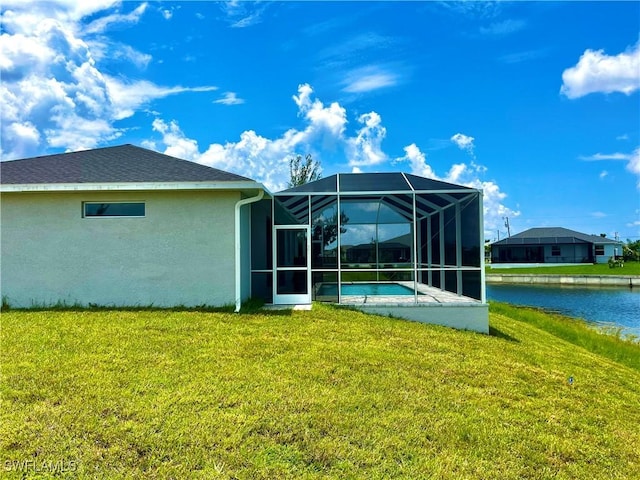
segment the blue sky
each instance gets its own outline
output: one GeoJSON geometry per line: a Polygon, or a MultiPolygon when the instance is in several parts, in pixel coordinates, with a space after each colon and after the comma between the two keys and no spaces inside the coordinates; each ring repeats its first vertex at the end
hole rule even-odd
{"type": "Polygon", "coordinates": [[[486,239],[506,236],[504,217],[508,217],[512,234],[538,226],[561,226],[586,233],[640,239],[640,2],[137,2],[65,0],[56,2],[3,0],[0,52],[2,160],[129,143],[255,178],[275,192],[286,187],[289,157],[309,153],[321,163],[324,177],[339,172],[403,171],[484,189],[486,239]]]}

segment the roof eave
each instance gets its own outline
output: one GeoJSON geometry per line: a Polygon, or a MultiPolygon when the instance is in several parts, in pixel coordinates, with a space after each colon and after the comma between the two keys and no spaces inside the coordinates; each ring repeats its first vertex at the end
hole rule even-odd
{"type": "Polygon", "coordinates": [[[243,191],[263,190],[271,197],[271,193],[263,184],[253,181],[223,181],[217,182],[206,181],[202,182],[131,182],[109,183],[51,183],[29,184],[0,184],[0,192],[4,193],[15,192],[19,193],[38,192],[83,192],[106,191],[159,191],[192,190],[243,191]]]}

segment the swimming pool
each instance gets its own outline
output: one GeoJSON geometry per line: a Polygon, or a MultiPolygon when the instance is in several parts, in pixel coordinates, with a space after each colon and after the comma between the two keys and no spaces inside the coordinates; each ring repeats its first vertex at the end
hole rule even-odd
{"type": "MultiPolygon", "coordinates": [[[[343,283],[341,286],[341,295],[363,296],[374,295],[385,296],[408,295],[414,295],[413,289],[397,283],[343,283]]],[[[336,296],[338,291],[338,286],[334,283],[323,283],[318,290],[316,296],[336,296]]]]}

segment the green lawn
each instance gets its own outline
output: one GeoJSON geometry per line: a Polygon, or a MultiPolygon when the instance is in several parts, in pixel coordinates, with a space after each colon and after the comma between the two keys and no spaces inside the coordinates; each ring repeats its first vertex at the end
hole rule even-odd
{"type": "MultiPolygon", "coordinates": [[[[0,457],[3,478],[53,478],[57,467],[57,478],[195,478],[280,479],[293,478],[575,479],[640,478],[640,369],[622,358],[612,360],[608,346],[598,353],[597,336],[579,347],[582,326],[568,321],[560,331],[552,327],[560,318],[531,319],[523,310],[492,304],[490,336],[364,314],[316,304],[312,312],[235,313],[182,311],[9,311],[2,314],[0,361],[2,369],[0,424],[0,457]]],[[[630,357],[640,358],[640,346],[610,338],[629,349],[630,357]]]]}
{"type": "Polygon", "coordinates": [[[519,274],[523,273],[532,274],[554,274],[577,275],[640,275],[640,262],[625,262],[624,267],[620,268],[610,268],[608,264],[587,264],[568,266],[521,267],[515,268],[493,268],[490,266],[486,266],[486,273],[519,274]]]}

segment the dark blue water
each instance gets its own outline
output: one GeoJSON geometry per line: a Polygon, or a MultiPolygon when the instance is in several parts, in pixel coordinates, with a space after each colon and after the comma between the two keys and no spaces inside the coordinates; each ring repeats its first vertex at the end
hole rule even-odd
{"type": "Polygon", "coordinates": [[[487,297],[489,301],[493,300],[512,304],[532,306],[555,311],[568,316],[580,318],[602,326],[622,328],[623,333],[640,336],[640,288],[632,289],[625,287],[600,287],[596,288],[564,286],[512,285],[505,285],[487,284],[487,297]]]}

